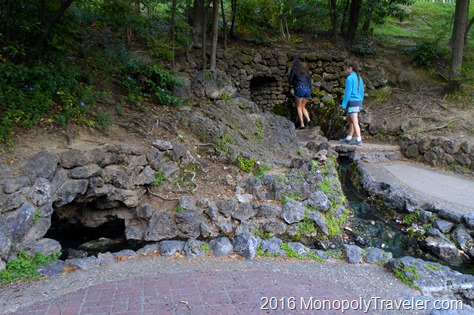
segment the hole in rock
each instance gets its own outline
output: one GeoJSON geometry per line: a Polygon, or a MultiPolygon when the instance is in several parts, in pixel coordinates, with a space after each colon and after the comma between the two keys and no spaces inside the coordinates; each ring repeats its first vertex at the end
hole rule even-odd
{"type": "MultiPolygon", "coordinates": [[[[74,216],[62,217],[55,211],[51,218],[51,226],[45,236],[47,238],[55,239],[61,244],[62,252],[60,259],[75,258],[80,258],[107,252],[116,252],[125,249],[136,249],[137,246],[128,241],[125,236],[125,221],[115,216],[107,216],[102,218],[103,223],[95,227],[86,226],[81,222],[85,222],[77,212],[74,216]]],[[[84,211],[81,216],[91,215],[92,211],[84,211]]]]}

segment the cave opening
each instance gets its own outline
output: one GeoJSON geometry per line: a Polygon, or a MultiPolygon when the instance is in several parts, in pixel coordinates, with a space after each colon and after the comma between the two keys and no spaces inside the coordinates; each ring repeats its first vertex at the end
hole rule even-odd
{"type": "Polygon", "coordinates": [[[60,259],[77,258],[81,258],[107,252],[116,252],[125,249],[138,249],[140,244],[127,240],[125,234],[125,220],[113,215],[107,215],[102,218],[103,223],[96,226],[85,226],[83,218],[93,212],[89,211],[74,212],[74,215],[65,216],[57,208],[51,217],[51,225],[44,237],[53,239],[59,242],[62,248],[60,259]]]}

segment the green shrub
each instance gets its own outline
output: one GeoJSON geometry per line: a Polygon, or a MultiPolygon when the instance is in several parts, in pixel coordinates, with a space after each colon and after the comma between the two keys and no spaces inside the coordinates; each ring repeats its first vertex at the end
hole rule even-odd
{"type": "Polygon", "coordinates": [[[155,178],[152,183],[152,185],[159,186],[166,180],[165,175],[163,171],[160,171],[156,173],[155,178]]]}
{"type": "Polygon", "coordinates": [[[419,66],[424,66],[431,67],[435,66],[439,58],[437,50],[437,44],[430,42],[422,42],[417,44],[410,48],[406,49],[406,52],[412,56],[413,63],[419,66]]]}
{"type": "Polygon", "coordinates": [[[27,255],[24,251],[19,251],[18,258],[7,262],[6,269],[4,270],[0,270],[0,275],[1,283],[5,284],[8,283],[19,280],[32,280],[37,279],[41,276],[37,271],[38,268],[46,264],[52,263],[58,259],[61,253],[56,253],[50,256],[47,256],[41,253],[36,254],[35,256],[31,256],[27,255]]]}
{"type": "Polygon", "coordinates": [[[257,161],[257,159],[255,158],[246,158],[240,155],[238,155],[237,160],[238,160],[239,168],[243,171],[249,173],[251,173],[253,170],[257,161]]]}

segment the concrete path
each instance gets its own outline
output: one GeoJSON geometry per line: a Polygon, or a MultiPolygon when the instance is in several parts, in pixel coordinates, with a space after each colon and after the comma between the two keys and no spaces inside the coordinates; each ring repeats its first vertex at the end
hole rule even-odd
{"type": "Polygon", "coordinates": [[[461,177],[455,174],[448,173],[430,169],[426,167],[400,162],[393,163],[384,163],[383,165],[391,174],[411,187],[417,190],[421,193],[437,198],[442,198],[449,202],[474,210],[474,179],[466,177],[461,177]]]}
{"type": "MultiPolygon", "coordinates": [[[[364,142],[362,146],[356,146],[343,144],[333,140],[328,142],[332,148],[339,152],[346,151],[356,151],[362,155],[373,152],[380,152],[384,154],[391,154],[392,160],[388,161],[367,163],[370,174],[375,181],[393,183],[406,189],[421,201],[427,203],[439,205],[461,214],[474,213],[474,173],[470,176],[464,176],[451,172],[446,172],[415,162],[397,160],[401,155],[399,146],[386,144],[364,142]]],[[[298,138],[303,146],[309,141],[317,141],[318,136],[317,133],[309,130],[304,130],[297,133],[298,138]]]]}

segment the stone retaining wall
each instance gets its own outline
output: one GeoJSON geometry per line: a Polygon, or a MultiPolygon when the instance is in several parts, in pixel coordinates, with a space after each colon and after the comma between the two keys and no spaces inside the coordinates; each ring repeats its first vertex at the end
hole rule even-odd
{"type": "MultiPolygon", "coordinates": [[[[242,96],[250,99],[258,105],[262,111],[271,111],[276,107],[286,102],[290,94],[291,87],[288,83],[288,76],[294,59],[298,58],[306,63],[312,75],[313,83],[313,91],[312,102],[319,105],[325,95],[339,100],[344,91],[345,79],[347,75],[346,70],[345,56],[340,53],[333,54],[316,52],[300,51],[277,51],[264,48],[256,49],[229,50],[218,54],[218,63],[217,68],[229,76],[239,92],[242,96]]],[[[385,86],[388,81],[384,70],[378,66],[361,65],[361,72],[364,77],[367,88],[372,89],[385,86]]],[[[186,71],[191,72],[193,78],[196,71],[191,65],[186,71]]]]}
{"type": "Polygon", "coordinates": [[[440,167],[451,166],[458,171],[464,173],[468,170],[474,170],[474,143],[467,141],[449,139],[442,137],[434,137],[419,135],[407,135],[400,138],[400,144],[402,152],[406,157],[428,164],[435,167],[440,167]]]}

